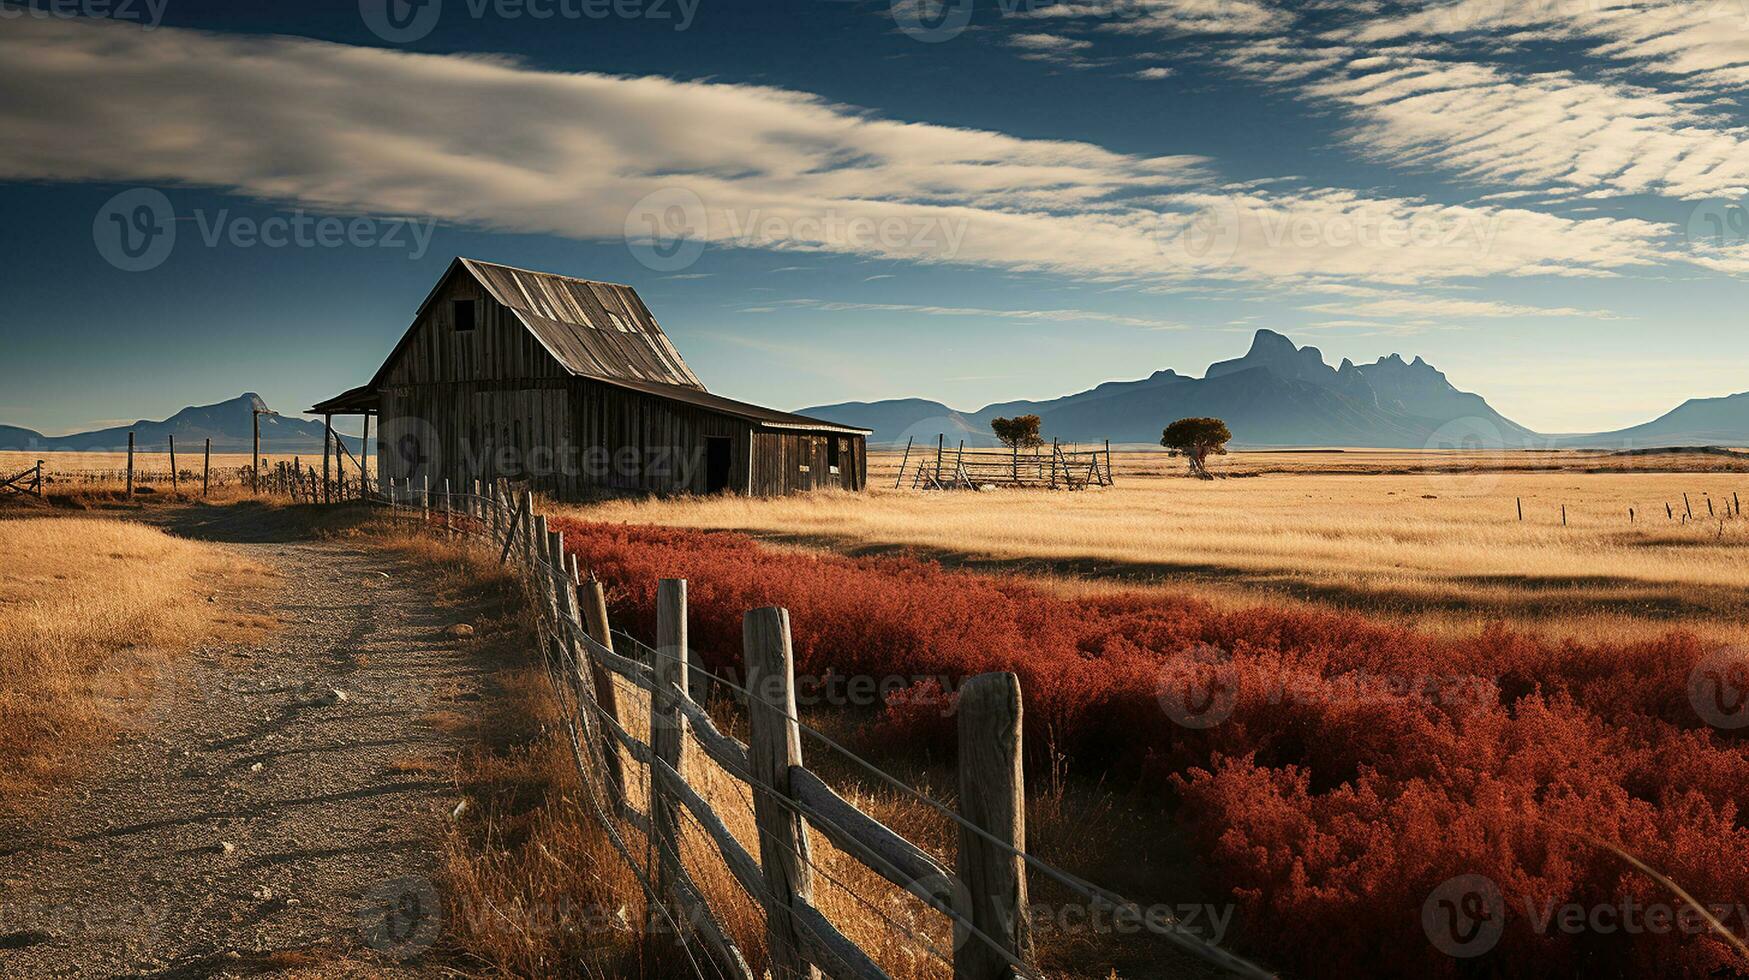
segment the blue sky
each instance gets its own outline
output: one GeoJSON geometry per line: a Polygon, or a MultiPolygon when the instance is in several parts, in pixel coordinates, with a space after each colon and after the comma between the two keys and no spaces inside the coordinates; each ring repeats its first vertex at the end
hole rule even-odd
{"type": "Polygon", "coordinates": [[[1242,351],[1256,327],[1273,327],[1338,359],[1420,354],[1522,424],[1548,432],[1613,428],[1647,420],[1687,398],[1749,390],[1744,278],[1749,272],[1749,128],[1736,96],[1749,78],[1749,0],[1461,0],[1455,3],[1232,0],[616,0],[359,0],[272,5],[182,0],[43,0],[0,6],[0,214],[8,262],[0,270],[0,421],[60,433],[255,391],[291,410],[367,379],[454,254],[635,285],[706,385],[724,394],[785,408],[843,400],[922,395],[968,410],[998,400],[1049,397],[1170,367],[1189,374],[1242,351]]]}

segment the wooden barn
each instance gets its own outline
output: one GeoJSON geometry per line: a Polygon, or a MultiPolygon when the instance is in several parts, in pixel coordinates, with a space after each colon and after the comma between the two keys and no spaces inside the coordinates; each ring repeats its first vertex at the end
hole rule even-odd
{"type": "Polygon", "coordinates": [[[414,315],[412,324],[369,383],[312,407],[311,414],[377,417],[378,477],[465,487],[477,480],[507,478],[559,496],[584,496],[602,492],[779,494],[825,488],[860,490],[866,485],[866,430],[747,404],[707,392],[632,288],[456,258],[414,315]]]}

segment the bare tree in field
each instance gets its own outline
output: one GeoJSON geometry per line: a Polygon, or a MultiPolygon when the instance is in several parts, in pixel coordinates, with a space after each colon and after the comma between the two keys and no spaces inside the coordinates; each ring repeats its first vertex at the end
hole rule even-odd
{"type": "Polygon", "coordinates": [[[1163,431],[1161,445],[1173,451],[1173,455],[1182,455],[1188,460],[1190,475],[1200,478],[1212,479],[1206,468],[1206,458],[1210,455],[1223,455],[1227,453],[1226,444],[1233,437],[1223,420],[1212,418],[1185,418],[1174,422],[1163,431]]]}

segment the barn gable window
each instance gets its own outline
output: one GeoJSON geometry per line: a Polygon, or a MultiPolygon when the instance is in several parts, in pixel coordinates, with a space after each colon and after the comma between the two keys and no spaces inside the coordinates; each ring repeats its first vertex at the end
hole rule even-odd
{"type": "Polygon", "coordinates": [[[452,301],[452,309],[456,331],[460,332],[471,331],[476,328],[475,301],[470,299],[452,301]]]}

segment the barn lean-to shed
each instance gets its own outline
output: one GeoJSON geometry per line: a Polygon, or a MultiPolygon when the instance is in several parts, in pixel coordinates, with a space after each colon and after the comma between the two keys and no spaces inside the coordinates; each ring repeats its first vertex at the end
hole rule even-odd
{"type": "Polygon", "coordinates": [[[312,407],[313,415],[377,415],[379,477],[467,486],[474,480],[507,478],[562,497],[604,492],[778,494],[823,488],[864,489],[867,431],[736,401],[706,391],[631,286],[591,281],[457,257],[421,305],[410,327],[369,383],[312,407]]]}

